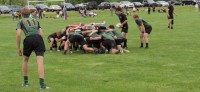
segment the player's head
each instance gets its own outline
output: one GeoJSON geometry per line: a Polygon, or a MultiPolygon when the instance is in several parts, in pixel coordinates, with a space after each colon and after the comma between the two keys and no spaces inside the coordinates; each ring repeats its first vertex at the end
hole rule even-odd
{"type": "Polygon", "coordinates": [[[114,25],[110,25],[109,28],[111,29],[115,29],[114,25]]]}
{"type": "Polygon", "coordinates": [[[133,16],[134,20],[138,20],[139,18],[140,17],[136,14],[134,15],[133,16]]]}
{"type": "Polygon", "coordinates": [[[172,0],[171,3],[171,5],[174,5],[175,4],[174,0],[172,0]]]}
{"type": "Polygon", "coordinates": [[[116,10],[116,14],[119,15],[122,13],[122,8],[120,7],[119,6],[116,10]]]}
{"type": "Polygon", "coordinates": [[[38,14],[37,13],[37,11],[35,10],[31,10],[31,14],[34,15],[38,14]]]}
{"type": "Polygon", "coordinates": [[[25,18],[28,18],[31,12],[30,9],[29,9],[26,7],[25,7],[21,9],[22,16],[25,18]]]}
{"type": "Polygon", "coordinates": [[[59,32],[56,32],[57,37],[61,37],[62,32],[61,31],[57,31],[59,32]]]}

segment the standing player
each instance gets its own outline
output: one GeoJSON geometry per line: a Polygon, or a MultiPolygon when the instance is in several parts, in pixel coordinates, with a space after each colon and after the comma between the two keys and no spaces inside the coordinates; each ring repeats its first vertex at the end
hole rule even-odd
{"type": "Polygon", "coordinates": [[[126,15],[122,12],[122,8],[117,8],[116,11],[116,13],[119,17],[121,23],[120,28],[122,28],[122,35],[123,35],[125,39],[123,48],[128,48],[127,45],[127,40],[128,26],[128,21],[126,15]]]}
{"type": "Polygon", "coordinates": [[[50,89],[44,83],[44,70],[43,61],[44,57],[45,47],[43,39],[43,32],[38,21],[35,19],[29,18],[30,12],[31,11],[27,8],[22,8],[22,14],[23,18],[17,25],[16,42],[17,40],[18,55],[21,56],[22,56],[22,52],[20,47],[21,39],[21,35],[22,29],[26,37],[24,40],[23,47],[24,47],[23,50],[24,59],[23,66],[24,84],[23,85],[24,87],[28,87],[29,86],[28,79],[28,64],[29,58],[32,52],[33,51],[34,51],[37,57],[38,69],[39,78],[40,82],[40,89],[50,89]]]}
{"type": "Polygon", "coordinates": [[[168,8],[167,14],[168,18],[168,28],[169,28],[173,29],[174,19],[174,15],[173,17],[174,13],[176,16],[176,13],[174,11],[174,1],[171,1],[171,3],[168,8]]]}
{"type": "Polygon", "coordinates": [[[148,35],[151,33],[152,29],[151,25],[150,25],[145,21],[142,19],[140,19],[138,15],[134,15],[133,17],[135,21],[138,26],[140,31],[141,31],[140,36],[141,44],[140,48],[144,48],[143,47],[144,40],[146,43],[146,48],[149,48],[148,39],[148,35]]]}

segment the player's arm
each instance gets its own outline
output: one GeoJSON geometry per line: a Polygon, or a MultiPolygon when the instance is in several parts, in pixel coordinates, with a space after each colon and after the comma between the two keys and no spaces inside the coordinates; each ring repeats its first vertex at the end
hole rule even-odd
{"type": "Polygon", "coordinates": [[[105,30],[105,32],[112,32],[114,30],[112,29],[109,29],[105,30]]]}
{"type": "Polygon", "coordinates": [[[174,15],[178,16],[176,12],[174,12],[174,15]]]}
{"type": "Polygon", "coordinates": [[[58,42],[62,41],[62,39],[55,38],[56,42],[58,42]]]}
{"type": "Polygon", "coordinates": [[[92,30],[92,32],[88,35],[90,36],[94,35],[93,34],[98,32],[98,30],[92,30]]]}
{"type": "Polygon", "coordinates": [[[144,32],[145,34],[145,28],[143,24],[143,22],[139,27],[141,32],[144,32]]]}
{"type": "Polygon", "coordinates": [[[120,25],[122,26],[128,22],[128,20],[126,20],[120,25]]]}
{"type": "Polygon", "coordinates": [[[40,35],[41,35],[42,38],[44,38],[44,34],[41,28],[38,29],[40,30],[38,30],[40,35]]]}
{"type": "Polygon", "coordinates": [[[16,38],[17,43],[18,55],[21,56],[22,56],[21,47],[20,49],[21,39],[21,32],[22,30],[21,29],[17,29],[16,38]]]}
{"type": "Polygon", "coordinates": [[[44,37],[44,35],[41,27],[39,21],[38,24],[38,28],[39,34],[40,34],[43,39],[44,37]]]}
{"type": "Polygon", "coordinates": [[[89,33],[93,31],[91,30],[86,30],[88,31],[83,31],[82,33],[83,35],[89,33]]]}

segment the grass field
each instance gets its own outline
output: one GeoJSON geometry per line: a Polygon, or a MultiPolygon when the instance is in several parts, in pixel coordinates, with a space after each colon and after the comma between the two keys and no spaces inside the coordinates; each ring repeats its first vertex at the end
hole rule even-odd
{"type": "MultiPolygon", "coordinates": [[[[46,38],[51,33],[63,28],[67,25],[73,23],[80,23],[100,22],[106,20],[108,24],[115,24],[119,23],[117,16],[111,17],[108,11],[98,11],[99,17],[97,18],[82,18],[75,12],[69,12],[70,18],[66,22],[61,19],[46,19],[40,20],[45,36],[45,40],[47,51],[45,55],[45,83],[52,88],[49,90],[42,90],[45,92],[200,92],[200,43],[199,39],[200,19],[200,12],[197,12],[195,8],[191,6],[187,6],[185,7],[176,7],[177,16],[175,18],[175,23],[174,30],[167,29],[167,19],[166,14],[155,13],[148,16],[146,12],[142,11],[138,13],[141,17],[149,22],[153,27],[153,31],[150,37],[150,49],[140,49],[139,32],[131,16],[128,17],[129,22],[128,45],[131,52],[123,55],[111,55],[107,54],[103,55],[81,54],[76,53],[71,55],[63,56],[60,52],[50,53],[49,50],[49,45],[46,38]]],[[[39,92],[39,82],[37,72],[37,66],[34,52],[32,55],[29,64],[29,79],[30,87],[24,89],[21,85],[23,81],[21,66],[22,62],[22,57],[17,56],[17,49],[15,38],[16,31],[15,30],[17,21],[12,21],[10,17],[1,15],[0,18],[0,92],[39,92]]]]}

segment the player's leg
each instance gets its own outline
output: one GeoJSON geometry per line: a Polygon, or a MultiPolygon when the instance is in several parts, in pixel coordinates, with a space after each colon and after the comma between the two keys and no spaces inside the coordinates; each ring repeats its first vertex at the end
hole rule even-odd
{"type": "Polygon", "coordinates": [[[140,36],[141,45],[140,48],[143,48],[144,40],[144,35],[141,31],[140,36]]]}
{"type": "Polygon", "coordinates": [[[144,33],[144,39],[146,43],[146,48],[150,48],[149,47],[148,41],[149,41],[148,37],[148,33],[144,33]]]}
{"type": "Polygon", "coordinates": [[[50,50],[54,49],[53,48],[54,40],[55,42],[54,38],[49,38],[50,46],[50,50]]]}
{"type": "Polygon", "coordinates": [[[28,87],[29,86],[28,79],[28,63],[29,57],[25,56],[24,57],[24,61],[22,65],[23,69],[24,82],[23,86],[25,87],[28,87]]]}
{"type": "Polygon", "coordinates": [[[123,37],[124,35],[125,41],[124,39],[124,44],[123,48],[127,48],[127,33],[126,32],[122,32],[123,37]]]}

